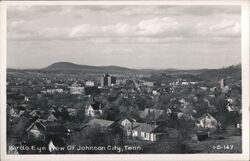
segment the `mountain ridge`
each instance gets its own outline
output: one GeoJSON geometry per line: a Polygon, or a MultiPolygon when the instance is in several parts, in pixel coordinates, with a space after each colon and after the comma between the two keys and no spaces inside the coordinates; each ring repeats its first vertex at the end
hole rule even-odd
{"type": "MultiPolygon", "coordinates": [[[[117,66],[116,65],[104,66],[103,66],[81,65],[70,62],[56,62],[44,68],[38,69],[26,69],[22,70],[21,68],[20,71],[35,71],[54,72],[81,72],[85,73],[89,72],[98,73],[104,73],[131,74],[145,74],[160,75],[162,74],[171,75],[190,74],[198,76],[201,78],[209,80],[209,79],[214,78],[218,79],[222,77],[232,76],[236,76],[238,78],[242,77],[241,76],[241,64],[231,65],[231,66],[214,69],[210,69],[206,68],[202,69],[176,69],[172,68],[166,69],[135,69],[117,66]]],[[[20,69],[10,69],[9,67],[8,71],[14,70],[18,70],[20,69]]]]}

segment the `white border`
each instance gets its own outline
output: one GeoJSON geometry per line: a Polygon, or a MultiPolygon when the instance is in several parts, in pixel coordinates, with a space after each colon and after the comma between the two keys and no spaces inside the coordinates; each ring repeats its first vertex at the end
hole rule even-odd
{"type": "Polygon", "coordinates": [[[1,18],[0,29],[1,29],[0,40],[1,44],[0,49],[1,52],[0,57],[0,69],[1,73],[0,86],[1,84],[0,92],[0,96],[1,127],[1,159],[5,161],[24,160],[22,161],[59,160],[63,161],[74,160],[100,161],[121,160],[119,161],[142,160],[148,161],[155,160],[153,161],[174,160],[216,160],[245,161],[249,160],[249,0],[237,0],[209,1],[205,0],[186,1],[165,1],[8,1],[0,2],[1,6],[0,11],[1,18]],[[241,27],[242,35],[241,39],[242,59],[242,102],[243,124],[243,133],[242,137],[243,153],[241,154],[142,154],[138,155],[134,154],[124,155],[121,154],[117,155],[112,154],[104,155],[88,155],[84,154],[80,155],[76,154],[66,155],[7,155],[6,152],[6,92],[6,6],[11,5],[23,5],[21,4],[44,5],[241,5],[241,27]]]}

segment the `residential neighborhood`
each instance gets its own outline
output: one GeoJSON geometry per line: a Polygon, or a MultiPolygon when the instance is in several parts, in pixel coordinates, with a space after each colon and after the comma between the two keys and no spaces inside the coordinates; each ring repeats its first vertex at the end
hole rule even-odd
{"type": "MultiPolygon", "coordinates": [[[[7,79],[7,145],[8,153],[29,154],[58,154],[113,153],[184,153],[203,153],[209,151],[197,151],[196,147],[205,144],[212,149],[212,142],[232,139],[237,140],[231,144],[241,145],[242,116],[241,97],[241,82],[239,66],[232,66],[221,69],[217,69],[217,73],[208,71],[197,74],[187,73],[183,74],[177,71],[175,75],[160,72],[143,74],[133,73],[105,73],[101,72],[87,73],[79,71],[70,73],[62,71],[37,70],[8,70],[7,79]],[[100,150],[87,149],[81,150],[62,148],[70,145],[104,147],[114,146],[121,147],[127,146],[138,147],[131,151],[125,150],[110,150],[106,149],[100,150]],[[29,148],[31,144],[42,148],[23,150],[14,147],[24,146],[29,148]],[[236,73],[229,73],[221,76],[220,72],[233,70],[237,69],[236,73]],[[212,73],[209,80],[205,77],[212,73]]],[[[239,147],[236,152],[241,152],[239,147]]]]}

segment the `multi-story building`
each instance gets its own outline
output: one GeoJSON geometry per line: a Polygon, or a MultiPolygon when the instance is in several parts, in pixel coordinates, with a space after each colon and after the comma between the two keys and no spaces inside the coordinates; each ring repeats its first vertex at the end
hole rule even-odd
{"type": "Polygon", "coordinates": [[[84,93],[84,87],[80,87],[82,86],[79,84],[74,83],[73,85],[69,87],[70,91],[70,94],[77,95],[85,94],[84,93]]]}
{"type": "Polygon", "coordinates": [[[93,87],[94,86],[94,82],[92,81],[86,81],[85,84],[86,86],[90,86],[93,87]]]}
{"type": "Polygon", "coordinates": [[[102,77],[101,78],[101,86],[109,86],[117,84],[116,83],[116,77],[111,76],[107,74],[106,74],[102,77]]]}

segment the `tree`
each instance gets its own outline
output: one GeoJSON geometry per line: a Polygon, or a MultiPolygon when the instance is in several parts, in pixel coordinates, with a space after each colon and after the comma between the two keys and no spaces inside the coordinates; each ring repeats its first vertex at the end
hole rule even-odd
{"type": "Polygon", "coordinates": [[[227,104],[227,98],[225,94],[222,94],[218,96],[216,100],[216,105],[218,112],[226,112],[227,110],[227,106],[226,108],[227,104]]]}
{"type": "Polygon", "coordinates": [[[195,127],[195,121],[186,116],[186,114],[183,114],[183,118],[182,116],[180,119],[179,118],[175,127],[178,131],[179,133],[177,141],[177,144],[179,144],[181,151],[186,151],[186,148],[185,141],[189,139],[190,135],[194,133],[195,127]]]}
{"type": "Polygon", "coordinates": [[[115,121],[118,119],[119,119],[120,115],[120,111],[118,107],[119,106],[114,105],[116,104],[111,104],[110,106],[106,106],[103,110],[103,113],[102,118],[105,119],[115,121]]]}

